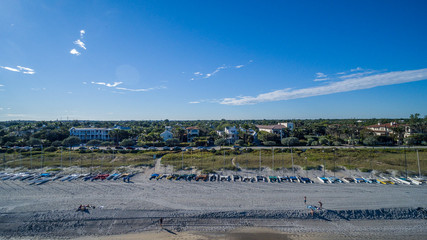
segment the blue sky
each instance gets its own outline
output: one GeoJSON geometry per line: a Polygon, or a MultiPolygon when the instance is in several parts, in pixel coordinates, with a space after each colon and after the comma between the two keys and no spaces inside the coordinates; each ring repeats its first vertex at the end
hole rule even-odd
{"type": "Polygon", "coordinates": [[[0,120],[26,119],[30,120],[83,119],[91,120],[226,119],[387,118],[409,117],[411,113],[427,114],[427,1],[29,1],[16,1],[2,0],[0,4],[0,120]]]}

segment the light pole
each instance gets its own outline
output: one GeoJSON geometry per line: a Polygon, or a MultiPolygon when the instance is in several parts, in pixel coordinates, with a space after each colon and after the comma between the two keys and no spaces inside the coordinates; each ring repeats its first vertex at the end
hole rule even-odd
{"type": "Polygon", "coordinates": [[[404,147],[404,156],[405,164],[406,174],[406,178],[408,178],[408,167],[407,162],[406,151],[406,147],[404,147]]]}
{"type": "Polygon", "coordinates": [[[261,172],[261,153],[262,149],[260,147],[259,158],[259,169],[261,172]]]}
{"type": "Polygon", "coordinates": [[[306,177],[308,177],[308,168],[307,161],[307,157],[305,157],[306,171],[306,177]]]}
{"type": "Polygon", "coordinates": [[[294,163],[293,156],[293,150],[291,147],[291,156],[292,166],[293,174],[295,175],[294,163]]]}
{"type": "Polygon", "coordinates": [[[61,145],[61,170],[63,166],[63,149],[61,145]]]}
{"type": "Polygon", "coordinates": [[[272,169],[274,172],[274,147],[272,147],[272,169]]]}
{"type": "Polygon", "coordinates": [[[334,174],[334,178],[335,178],[336,166],[336,160],[335,149],[333,149],[334,157],[334,172],[333,170],[334,174]]]}
{"type": "Polygon", "coordinates": [[[322,148],[322,154],[323,168],[323,177],[325,177],[325,172],[326,168],[324,156],[323,157],[324,153],[324,151],[322,148]]]}

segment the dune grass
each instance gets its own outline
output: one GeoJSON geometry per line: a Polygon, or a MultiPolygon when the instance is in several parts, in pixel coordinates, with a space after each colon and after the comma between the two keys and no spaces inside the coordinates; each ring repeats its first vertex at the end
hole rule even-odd
{"type": "MultiPolygon", "coordinates": [[[[53,152],[27,151],[8,153],[0,153],[0,168],[16,168],[35,169],[43,167],[57,168],[75,166],[108,169],[112,169],[124,166],[146,166],[153,167],[155,163],[155,158],[162,156],[162,163],[173,166],[175,170],[193,168],[200,169],[206,172],[224,169],[235,170],[240,168],[249,169],[271,168],[276,170],[283,169],[291,169],[293,160],[293,165],[309,169],[317,169],[324,164],[328,170],[336,170],[344,167],[348,169],[358,169],[365,172],[373,170],[383,172],[394,170],[402,172],[406,172],[405,157],[406,157],[408,172],[412,174],[418,174],[417,156],[415,149],[399,149],[395,148],[375,149],[333,149],[329,148],[321,149],[293,149],[291,154],[291,149],[266,149],[249,151],[245,150],[223,149],[215,151],[197,150],[180,152],[162,151],[84,151],[70,151],[66,150],[53,152]]],[[[418,149],[422,174],[427,175],[427,149],[418,149]]]]}

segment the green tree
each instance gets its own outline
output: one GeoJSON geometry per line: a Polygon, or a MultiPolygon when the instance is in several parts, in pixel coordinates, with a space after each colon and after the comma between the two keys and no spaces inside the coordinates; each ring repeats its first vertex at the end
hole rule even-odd
{"type": "Polygon", "coordinates": [[[281,145],[288,146],[295,146],[299,145],[299,139],[295,137],[289,137],[282,139],[281,143],[283,144],[281,145]]]}
{"type": "Polygon", "coordinates": [[[87,142],[88,147],[89,146],[99,146],[102,142],[100,140],[94,139],[87,142]]]}
{"type": "Polygon", "coordinates": [[[165,143],[168,147],[169,145],[169,147],[178,145],[180,143],[179,139],[175,138],[171,138],[173,139],[167,139],[165,143]]]}
{"type": "Polygon", "coordinates": [[[125,139],[121,141],[120,144],[121,146],[130,147],[128,146],[133,146],[135,145],[135,141],[131,139],[125,139]]]}
{"type": "Polygon", "coordinates": [[[377,138],[373,136],[370,136],[368,137],[363,140],[363,144],[366,145],[370,146],[374,146],[378,144],[377,138]]]}
{"type": "Polygon", "coordinates": [[[28,142],[29,145],[32,146],[38,146],[42,144],[42,141],[40,139],[36,138],[30,138],[30,140],[28,142]]]}
{"type": "Polygon", "coordinates": [[[73,146],[79,145],[81,142],[80,138],[79,138],[75,136],[71,136],[63,140],[63,145],[65,146],[69,146],[70,150],[73,146]]]}
{"type": "Polygon", "coordinates": [[[216,139],[214,142],[215,145],[218,146],[222,146],[226,144],[226,139],[222,138],[218,138],[220,139],[216,139]]]}

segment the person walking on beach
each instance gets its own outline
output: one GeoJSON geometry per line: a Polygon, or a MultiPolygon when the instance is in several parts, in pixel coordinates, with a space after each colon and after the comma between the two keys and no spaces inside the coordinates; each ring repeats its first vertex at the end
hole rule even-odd
{"type": "Polygon", "coordinates": [[[322,207],[323,205],[321,201],[317,202],[319,203],[319,210],[322,210],[322,207]]]}
{"type": "Polygon", "coordinates": [[[304,196],[304,202],[305,206],[307,201],[306,200],[306,196],[304,196]]]}
{"type": "Polygon", "coordinates": [[[160,218],[159,220],[159,224],[162,230],[163,228],[163,218],[160,218]]]}

